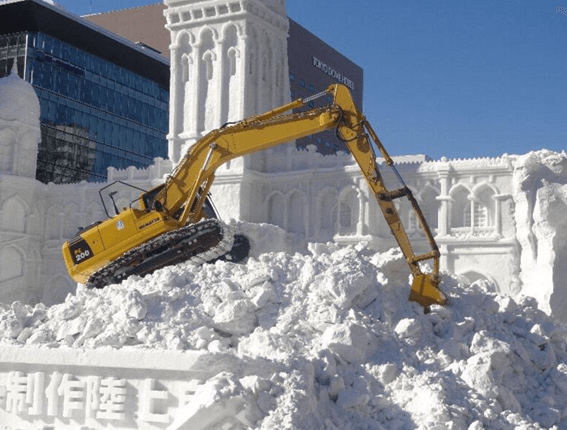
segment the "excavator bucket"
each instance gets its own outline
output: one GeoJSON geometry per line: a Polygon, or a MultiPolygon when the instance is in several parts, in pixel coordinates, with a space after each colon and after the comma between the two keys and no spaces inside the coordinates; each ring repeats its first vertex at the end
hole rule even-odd
{"type": "Polygon", "coordinates": [[[409,300],[419,303],[425,308],[426,308],[433,304],[443,305],[447,303],[447,298],[438,287],[440,281],[437,277],[430,274],[422,274],[414,276],[412,284],[409,300]]]}

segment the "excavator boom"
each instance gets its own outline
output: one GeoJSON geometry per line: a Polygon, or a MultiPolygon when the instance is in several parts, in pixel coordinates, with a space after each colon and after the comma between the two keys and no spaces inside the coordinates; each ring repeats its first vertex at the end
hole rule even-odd
{"type": "MultiPolygon", "coordinates": [[[[171,249],[163,252],[176,257],[169,261],[183,261],[191,236],[180,237],[175,231],[197,224],[204,218],[209,218],[204,209],[216,170],[229,160],[323,131],[334,128],[338,137],[343,140],[359,166],[408,264],[413,277],[410,299],[426,307],[432,304],[442,304],[447,301],[439,288],[439,251],[417,201],[395,168],[392,160],[365,117],[358,110],[347,87],[336,83],[323,92],[306,99],[299,99],[273,110],[212,131],[194,144],[162,185],[141,195],[139,199],[140,209],[127,209],[112,218],[81,234],[63,246],[63,253],[71,276],[80,283],[97,278],[96,286],[103,286],[106,280],[113,281],[122,279],[111,276],[111,272],[138,273],[136,266],[145,267],[144,273],[150,272],[153,267],[148,261],[164,261],[161,253],[163,236],[176,238],[174,253],[171,249]],[[394,200],[408,198],[430,247],[430,251],[419,255],[415,254],[400,218],[394,200]],[[377,152],[392,169],[402,184],[401,188],[391,191],[386,188],[376,160],[377,152]],[[333,102],[325,106],[304,111],[292,111],[301,108],[314,99],[331,95],[333,102]],[[422,271],[421,262],[432,261],[432,269],[429,274],[422,271]],[[117,266],[125,252],[129,254],[127,267],[117,266]],[[116,237],[116,229],[128,231],[116,237]],[[147,257],[147,249],[152,249],[151,257],[147,257]]],[[[228,246],[221,238],[224,234],[221,227],[217,234],[222,245],[209,245],[220,249],[215,255],[225,252],[228,246]]],[[[215,235],[213,226],[207,228],[209,239],[215,235]]],[[[192,248],[192,256],[201,253],[192,248]]]]}

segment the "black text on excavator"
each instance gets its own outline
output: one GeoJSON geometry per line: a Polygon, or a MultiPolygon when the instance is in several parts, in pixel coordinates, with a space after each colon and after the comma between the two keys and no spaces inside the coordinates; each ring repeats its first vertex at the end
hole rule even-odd
{"type": "Polygon", "coordinates": [[[222,258],[235,261],[245,258],[248,251],[246,238],[236,236],[222,223],[213,217],[207,195],[213,183],[216,170],[229,160],[333,128],[344,142],[358,164],[408,264],[413,277],[409,299],[427,307],[433,304],[444,304],[447,300],[439,288],[439,250],[415,198],[395,168],[390,157],[367,120],[357,109],[347,88],[339,84],[333,84],[326,91],[306,99],[300,99],[270,111],[212,131],[194,144],[162,185],[140,195],[136,207],[127,208],[108,219],[84,229],[74,238],[63,245],[63,254],[70,276],[76,281],[91,287],[100,287],[120,281],[133,274],[144,275],[162,267],[193,259],[204,262],[222,258]],[[415,254],[402,223],[394,201],[404,197],[409,200],[430,247],[430,251],[420,255],[415,254]],[[391,191],[386,188],[377,164],[375,147],[402,184],[401,188],[391,191]],[[332,95],[332,102],[325,106],[300,112],[290,113],[317,98],[332,95]],[[422,272],[420,262],[432,260],[431,274],[422,272]]]}

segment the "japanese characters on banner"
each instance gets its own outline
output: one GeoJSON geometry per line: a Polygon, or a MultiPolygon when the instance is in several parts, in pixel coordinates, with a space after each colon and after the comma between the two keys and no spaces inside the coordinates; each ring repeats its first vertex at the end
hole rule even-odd
{"type": "Polygon", "coordinates": [[[3,421],[16,421],[16,417],[28,421],[37,417],[49,422],[89,424],[94,421],[119,426],[125,425],[137,427],[139,423],[170,423],[172,419],[168,411],[178,409],[188,403],[201,381],[197,380],[181,381],[165,381],[154,378],[136,379],[128,379],[117,376],[81,375],[56,371],[26,373],[20,371],[0,372],[0,415],[6,417],[3,421]]]}
{"type": "Polygon", "coordinates": [[[53,426],[59,430],[72,429],[84,426],[90,429],[108,428],[165,429],[173,422],[178,411],[189,403],[197,390],[207,379],[224,370],[237,368],[242,369],[233,357],[211,354],[163,351],[126,351],[118,350],[90,351],[38,349],[3,347],[0,351],[0,423],[20,429],[35,428],[39,426],[53,426]]]}

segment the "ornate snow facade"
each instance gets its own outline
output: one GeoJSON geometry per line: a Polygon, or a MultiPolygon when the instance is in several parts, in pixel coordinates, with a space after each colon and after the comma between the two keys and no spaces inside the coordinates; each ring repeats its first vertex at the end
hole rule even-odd
{"type": "Polygon", "coordinates": [[[42,203],[45,199],[45,195],[37,186],[35,179],[36,155],[40,139],[39,116],[39,102],[31,85],[20,79],[15,64],[10,75],[0,80],[0,287],[2,296],[23,299],[34,293],[34,286],[39,283],[40,277],[42,238],[42,203]]]}
{"type": "MultiPolygon", "coordinates": [[[[561,273],[559,259],[567,246],[562,233],[541,216],[544,199],[538,199],[541,181],[527,189],[519,179],[539,172],[525,167],[525,157],[543,160],[547,152],[533,155],[461,160],[431,160],[424,155],[399,157],[395,165],[416,196],[436,237],[441,253],[441,269],[465,276],[470,280],[487,279],[500,291],[514,295],[526,292],[537,297],[548,312],[561,312],[556,305],[565,302],[565,294],[553,287],[561,273]],[[540,290],[525,286],[536,274],[547,283],[540,290]],[[548,248],[555,251],[544,255],[540,250],[548,248]]],[[[145,190],[160,184],[184,152],[204,133],[221,125],[287,103],[289,96],[286,47],[287,21],[284,0],[249,0],[227,1],[166,0],[166,16],[172,39],[171,91],[169,149],[170,160],[157,159],[149,169],[109,169],[108,182],[122,180],[145,190]]],[[[77,228],[105,218],[98,194],[101,184],[45,185],[34,180],[36,150],[39,137],[39,106],[32,96],[33,88],[15,75],[0,80],[0,270],[0,301],[6,303],[16,300],[52,304],[60,301],[75,288],[66,271],[61,254],[62,242],[74,236],[77,228]]],[[[299,152],[292,143],[229,162],[219,170],[211,193],[221,218],[279,225],[285,230],[290,244],[305,249],[308,242],[335,242],[345,245],[364,243],[377,250],[385,250],[395,246],[388,227],[357,166],[349,155],[323,156],[311,148],[299,152]]],[[[398,209],[418,252],[422,246],[427,249],[409,209],[402,204],[398,209]]],[[[118,207],[128,206],[137,192],[120,196],[118,207]]],[[[393,176],[385,167],[384,176],[389,188],[398,188],[393,176]]],[[[566,155],[556,155],[562,164],[566,155]]]]}
{"type": "MultiPolygon", "coordinates": [[[[284,154],[267,150],[265,171],[247,169],[244,174],[258,192],[248,195],[248,217],[234,217],[238,197],[231,193],[242,179],[241,168],[224,167],[219,173],[211,192],[213,200],[222,218],[226,220],[233,218],[251,222],[273,224],[285,229],[290,244],[305,249],[308,242],[334,242],[344,245],[366,244],[373,249],[384,251],[396,245],[374,197],[352,158],[348,155],[324,156],[313,150],[298,151],[288,146],[284,154]]],[[[472,281],[483,279],[489,280],[501,291],[514,295],[520,291],[520,282],[517,276],[520,270],[519,249],[516,239],[513,180],[515,156],[489,159],[431,161],[424,156],[395,157],[397,168],[419,202],[434,233],[442,254],[441,268],[464,276],[472,281]]],[[[143,187],[159,183],[171,168],[171,161],[157,160],[156,166],[148,170],[109,170],[109,180],[119,180],[143,187]]],[[[398,206],[402,219],[417,250],[427,250],[427,244],[408,204],[398,206]]],[[[386,180],[393,190],[396,179],[388,170],[382,169],[386,180]]]]}

